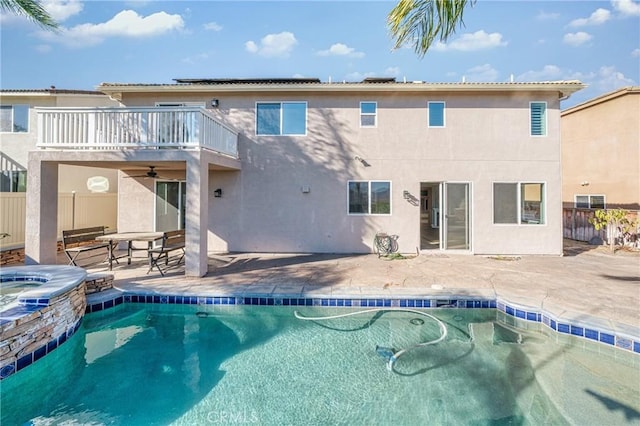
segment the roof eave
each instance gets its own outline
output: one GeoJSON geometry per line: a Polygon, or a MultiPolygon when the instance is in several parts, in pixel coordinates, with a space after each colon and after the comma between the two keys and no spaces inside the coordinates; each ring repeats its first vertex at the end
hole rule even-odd
{"type": "Polygon", "coordinates": [[[239,83],[229,84],[132,84],[110,83],[103,83],[97,87],[97,90],[110,95],[125,93],[166,93],[170,92],[185,93],[208,92],[224,93],[235,92],[373,92],[446,92],[549,92],[558,91],[558,98],[564,98],[586,87],[583,83],[576,81],[560,81],[558,82],[522,83],[430,83],[418,82],[396,83],[338,83],[254,84],[239,83]]]}

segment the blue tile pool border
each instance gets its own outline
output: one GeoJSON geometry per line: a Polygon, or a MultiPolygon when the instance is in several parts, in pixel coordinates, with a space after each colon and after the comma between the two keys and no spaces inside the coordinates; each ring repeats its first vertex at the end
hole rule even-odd
{"type": "MultiPolygon", "coordinates": [[[[355,307],[382,308],[410,308],[494,309],[516,319],[527,322],[540,324],[558,334],[576,337],[640,355],[640,337],[625,335],[583,323],[572,323],[566,319],[558,318],[546,312],[524,307],[499,299],[460,297],[389,298],[385,297],[315,297],[255,295],[215,296],[173,295],[142,294],[127,292],[107,295],[103,293],[88,297],[85,313],[94,313],[110,309],[122,304],[134,303],[151,304],[222,306],[244,305],[265,306],[340,307],[351,308],[355,307]]],[[[22,356],[13,363],[3,366],[0,370],[0,380],[5,378],[26,367],[51,352],[76,333],[82,322],[82,318],[64,333],[32,352],[22,356]]]]}
{"type": "Polygon", "coordinates": [[[415,298],[363,297],[316,297],[252,295],[217,296],[168,295],[145,294],[126,292],[112,298],[93,303],[89,300],[87,304],[86,313],[98,312],[125,303],[167,304],[188,305],[241,305],[274,306],[343,307],[437,308],[480,309],[494,309],[514,318],[531,323],[540,323],[556,333],[575,337],[614,347],[640,355],[640,336],[629,336],[585,323],[572,323],[566,319],[558,318],[546,312],[522,306],[500,299],[494,299],[466,297],[431,297],[415,298]]]}

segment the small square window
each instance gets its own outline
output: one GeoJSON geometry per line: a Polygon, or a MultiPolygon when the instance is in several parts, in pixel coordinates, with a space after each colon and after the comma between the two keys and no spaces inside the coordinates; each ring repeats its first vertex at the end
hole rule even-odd
{"type": "Polygon", "coordinates": [[[445,102],[439,101],[432,102],[428,102],[427,106],[428,108],[428,127],[445,127],[445,102]]]}
{"type": "Polygon", "coordinates": [[[377,123],[377,102],[360,102],[360,127],[376,127],[377,123]]]}

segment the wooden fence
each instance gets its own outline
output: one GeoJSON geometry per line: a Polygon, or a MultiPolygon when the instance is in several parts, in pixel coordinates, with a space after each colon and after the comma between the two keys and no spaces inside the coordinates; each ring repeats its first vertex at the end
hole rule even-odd
{"type": "MultiPolygon", "coordinates": [[[[61,239],[62,230],[95,226],[106,226],[113,230],[117,230],[117,193],[60,193],[58,197],[58,212],[57,235],[61,239]]],[[[0,250],[10,249],[24,246],[26,219],[26,193],[0,193],[0,233],[8,233],[7,237],[0,239],[0,250]]]]}
{"type": "MultiPolygon", "coordinates": [[[[597,237],[606,243],[608,240],[608,229],[595,230],[594,226],[588,221],[595,216],[595,210],[591,209],[563,208],[563,234],[564,238],[580,241],[589,242],[592,238],[597,237]]],[[[638,211],[630,211],[627,217],[638,224],[638,211]]],[[[639,242],[635,238],[632,245],[637,246],[639,242]]],[[[616,233],[615,237],[619,239],[619,232],[615,229],[616,233]]],[[[638,231],[636,228],[636,235],[638,231]]]]}

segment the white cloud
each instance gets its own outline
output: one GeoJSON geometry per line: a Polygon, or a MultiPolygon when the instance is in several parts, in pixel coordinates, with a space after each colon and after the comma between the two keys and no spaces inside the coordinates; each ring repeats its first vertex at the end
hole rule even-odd
{"type": "Polygon", "coordinates": [[[564,43],[573,46],[579,46],[584,44],[591,40],[593,37],[589,34],[585,32],[579,32],[575,33],[568,33],[564,35],[563,40],[564,43]]]}
{"type": "Polygon", "coordinates": [[[44,0],[41,4],[54,20],[59,23],[64,21],[70,17],[80,13],[83,9],[84,5],[78,0],[44,0]]]}
{"type": "MultiPolygon", "coordinates": [[[[78,0],[43,0],[41,4],[42,6],[57,23],[61,23],[70,17],[81,12],[83,8],[83,4],[78,0]]],[[[29,22],[33,22],[23,14],[15,14],[4,8],[0,7],[0,21],[3,25],[7,24],[29,22]]]]}
{"type": "Polygon", "coordinates": [[[490,64],[486,64],[469,68],[465,74],[465,81],[482,82],[492,82],[497,80],[498,75],[498,71],[493,68],[490,64]]]}
{"type": "Polygon", "coordinates": [[[384,75],[388,76],[392,76],[396,77],[400,75],[400,68],[398,67],[389,67],[384,71],[384,75]]]}
{"type": "Polygon", "coordinates": [[[610,19],[611,15],[610,11],[606,9],[599,8],[594,12],[587,18],[581,18],[571,21],[569,25],[572,27],[578,27],[592,25],[600,25],[604,23],[610,19]]]}
{"type": "Polygon", "coordinates": [[[634,57],[640,57],[640,48],[638,48],[634,49],[631,53],[631,56],[634,57]]]}
{"type": "Polygon", "coordinates": [[[115,15],[112,19],[104,23],[95,24],[89,23],[79,25],[69,28],[61,28],[59,33],[43,31],[39,33],[40,37],[47,40],[58,42],[74,47],[84,47],[98,44],[111,37],[128,37],[132,38],[157,36],[175,30],[183,30],[184,22],[180,15],[170,15],[164,12],[160,12],[144,17],[131,10],[124,10],[115,15]]]}
{"type": "Polygon", "coordinates": [[[267,35],[260,40],[260,46],[253,41],[246,41],[245,46],[246,50],[252,53],[256,53],[265,57],[280,57],[284,58],[288,57],[296,44],[298,43],[293,33],[289,32],[282,32],[278,34],[271,34],[267,35]]]}
{"type": "Polygon", "coordinates": [[[612,91],[622,87],[638,84],[633,79],[625,77],[623,73],[616,70],[615,66],[602,66],[597,72],[595,76],[595,84],[601,91],[606,92],[612,91]]]}
{"type": "Polygon", "coordinates": [[[334,43],[329,49],[320,51],[316,54],[319,56],[346,56],[356,58],[361,58],[365,56],[364,52],[359,52],[352,48],[342,43],[334,43]]]}
{"type": "Polygon", "coordinates": [[[517,77],[517,81],[535,82],[542,81],[565,80],[578,80],[587,84],[594,93],[606,93],[623,87],[637,84],[633,79],[626,77],[623,73],[616,70],[615,66],[602,66],[595,72],[580,72],[568,70],[564,70],[555,65],[547,65],[541,70],[531,70],[517,77]]]}
{"type": "Polygon", "coordinates": [[[455,50],[460,51],[474,51],[494,48],[507,45],[507,42],[502,41],[502,34],[498,33],[487,34],[483,29],[471,34],[469,33],[463,35],[449,43],[445,43],[439,42],[434,45],[434,50],[443,51],[455,50]]]}
{"type": "Polygon", "coordinates": [[[640,3],[629,0],[612,0],[611,2],[614,9],[624,16],[640,16],[640,3]]]}
{"type": "Polygon", "coordinates": [[[558,66],[554,65],[546,65],[540,70],[531,70],[524,73],[516,77],[516,81],[531,82],[561,80],[563,79],[563,72],[558,66]]]}
{"type": "Polygon", "coordinates": [[[550,13],[542,11],[540,11],[536,17],[536,19],[541,20],[554,20],[559,18],[561,14],[557,13],[550,13]]]}
{"type": "Polygon", "coordinates": [[[376,73],[371,72],[365,73],[355,72],[351,72],[346,75],[344,81],[349,82],[358,82],[363,80],[368,77],[375,77],[376,73]]]}
{"type": "Polygon", "coordinates": [[[224,28],[222,26],[215,22],[211,22],[204,24],[204,26],[205,30],[216,31],[220,31],[224,28]]]}
{"type": "Polygon", "coordinates": [[[245,48],[248,52],[253,53],[259,52],[258,51],[258,47],[255,42],[251,41],[247,41],[245,44],[245,48]]]}
{"type": "Polygon", "coordinates": [[[49,53],[52,49],[51,45],[45,44],[40,44],[35,47],[36,51],[40,53],[49,53]]]}
{"type": "Polygon", "coordinates": [[[207,52],[197,54],[181,59],[181,62],[192,65],[203,62],[210,58],[210,54],[207,52]]]}

